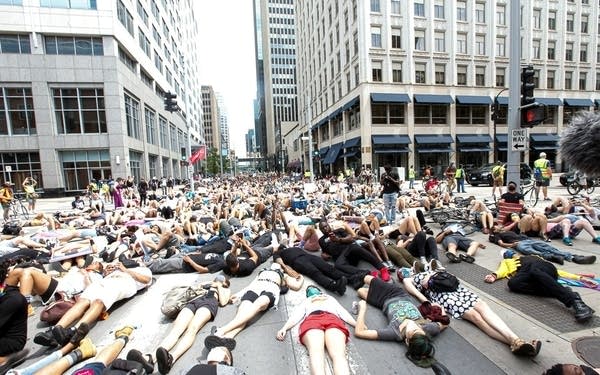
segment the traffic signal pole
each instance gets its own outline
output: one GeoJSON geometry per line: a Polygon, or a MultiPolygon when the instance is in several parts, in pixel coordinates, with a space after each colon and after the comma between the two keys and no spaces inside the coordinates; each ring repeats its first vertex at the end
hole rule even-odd
{"type": "Polygon", "coordinates": [[[521,59],[520,12],[520,0],[511,0],[510,5],[510,27],[509,31],[510,39],[509,82],[509,97],[507,123],[508,130],[507,157],[507,178],[506,183],[513,181],[517,184],[518,189],[520,185],[520,151],[513,151],[513,143],[512,136],[513,130],[518,130],[520,127],[520,108],[521,87],[520,83],[521,77],[520,61],[521,59]]]}

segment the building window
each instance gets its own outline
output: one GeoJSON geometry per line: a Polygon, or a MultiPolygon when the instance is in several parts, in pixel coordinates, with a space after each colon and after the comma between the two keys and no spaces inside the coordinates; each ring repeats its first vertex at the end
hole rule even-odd
{"type": "Polygon", "coordinates": [[[140,0],[138,0],[137,3],[137,10],[138,14],[145,25],[148,26],[148,14],[145,10],[140,0]]]}
{"type": "Polygon", "coordinates": [[[375,82],[381,82],[382,80],[382,62],[380,61],[373,61],[372,64],[372,81],[375,82]]]}
{"type": "Polygon", "coordinates": [[[354,56],[357,56],[359,51],[358,34],[356,31],[353,35],[353,42],[354,56]]]}
{"type": "Polygon", "coordinates": [[[549,42],[548,40],[547,55],[548,60],[555,60],[555,53],[556,45],[556,41],[550,40],[549,42]]]}
{"type": "Polygon", "coordinates": [[[546,88],[549,89],[554,89],[555,87],[555,71],[549,70],[548,70],[546,74],[547,81],[546,84],[546,88]]]}
{"type": "Polygon", "coordinates": [[[477,66],[479,67],[476,67],[476,71],[475,80],[476,86],[485,86],[485,67],[481,66],[477,66]]]}
{"type": "Polygon", "coordinates": [[[502,26],[506,25],[506,9],[505,5],[497,5],[496,8],[496,19],[497,25],[502,25],[502,26]]]}
{"type": "Polygon", "coordinates": [[[533,9],[533,12],[532,17],[533,25],[532,25],[534,29],[540,29],[541,27],[541,9],[533,9]]]}
{"type": "Polygon", "coordinates": [[[446,51],[445,44],[445,33],[442,31],[436,31],[435,34],[435,52],[444,52],[446,51]]]}
{"type": "Polygon", "coordinates": [[[398,15],[401,14],[401,1],[399,0],[391,0],[391,13],[394,14],[398,15]]]}
{"type": "Polygon", "coordinates": [[[160,116],[159,117],[159,129],[160,143],[160,147],[166,149],[170,148],[169,147],[168,124],[166,119],[164,117],[160,116]]]}
{"type": "Polygon", "coordinates": [[[600,72],[597,72],[596,75],[596,80],[595,89],[596,91],[600,91],[600,72]]]}
{"type": "Polygon", "coordinates": [[[468,53],[467,46],[467,34],[465,33],[458,33],[457,36],[457,53],[463,54],[467,54],[468,53]]]}
{"type": "Polygon", "coordinates": [[[565,90],[571,90],[572,88],[572,78],[573,72],[565,72],[565,90]]]}
{"type": "Polygon", "coordinates": [[[486,112],[487,106],[479,105],[475,105],[471,106],[467,105],[456,105],[456,123],[463,125],[482,125],[486,124],[486,119],[487,117],[486,112]]]}
{"type": "Polygon", "coordinates": [[[582,91],[586,90],[587,74],[586,72],[580,72],[579,75],[579,90],[583,90],[582,91]]]}
{"type": "MultiPolygon", "coordinates": [[[[59,8],[78,9],[97,9],[96,0],[40,0],[40,6],[43,7],[59,8]]],[[[22,5],[22,0],[16,1],[11,1],[9,0],[8,3],[13,3],[13,5],[22,5]]],[[[4,4],[8,1],[5,0],[0,3],[4,4]]]]}
{"type": "Polygon", "coordinates": [[[151,0],[151,11],[154,17],[158,22],[159,20],[160,14],[159,9],[157,5],[155,0],[151,0]]]}
{"type": "Polygon", "coordinates": [[[102,38],[98,37],[71,37],[49,36],[44,36],[45,48],[47,54],[52,55],[87,55],[100,56],[104,55],[103,50],[102,38]]]}
{"type": "Polygon", "coordinates": [[[457,21],[462,21],[466,22],[467,20],[467,5],[465,0],[460,0],[456,2],[457,10],[457,21]]]}
{"type": "Polygon", "coordinates": [[[119,56],[120,61],[130,69],[131,71],[136,72],[137,64],[137,62],[126,52],[119,46],[118,50],[119,56]]]}
{"type": "Polygon", "coordinates": [[[392,62],[392,81],[395,83],[401,83],[402,81],[402,63],[400,62],[392,62]]]}
{"type": "Polygon", "coordinates": [[[169,123],[170,139],[170,150],[173,151],[178,151],[177,134],[176,126],[172,123],[169,123]]]}
{"type": "Polygon", "coordinates": [[[496,55],[500,57],[505,57],[506,55],[506,38],[504,37],[497,37],[496,40],[496,55]]]}
{"type": "Polygon", "coordinates": [[[580,45],[580,62],[587,62],[587,53],[588,45],[583,43],[581,44],[580,45]]]}
{"type": "Polygon", "coordinates": [[[437,19],[445,19],[445,9],[444,0],[436,0],[436,2],[434,6],[434,17],[437,19]]]}
{"type": "Polygon", "coordinates": [[[476,50],[478,55],[485,55],[486,53],[485,39],[485,35],[477,35],[476,38],[476,50]]]}
{"type": "MultiPolygon", "coordinates": [[[[1,0],[0,3],[2,5],[15,5],[19,6],[23,5],[22,2],[22,0],[1,0]]],[[[4,170],[3,168],[2,170],[4,170]]]]}
{"type": "MultiPolygon", "coordinates": [[[[370,8],[371,12],[377,12],[377,13],[381,12],[380,4],[380,0],[370,0],[370,8]]],[[[331,18],[331,14],[330,12],[330,16],[331,18]]]]}
{"type": "Polygon", "coordinates": [[[105,109],[103,93],[103,89],[99,88],[53,88],[54,108],[58,134],[83,134],[106,133],[107,131],[105,109]]]}
{"type": "Polygon", "coordinates": [[[556,30],[556,22],[557,14],[556,10],[552,10],[548,11],[548,29],[551,30],[556,30]]]}
{"type": "Polygon", "coordinates": [[[153,80],[151,76],[142,69],[140,69],[140,77],[143,83],[147,85],[150,89],[153,89],[153,80]]]}
{"type": "Polygon", "coordinates": [[[29,34],[0,34],[0,53],[31,54],[30,41],[29,34]]]}
{"type": "Polygon", "coordinates": [[[65,188],[68,191],[85,190],[90,180],[94,179],[101,180],[107,179],[111,177],[111,166],[110,153],[108,149],[103,149],[99,150],[60,151],[60,157],[62,164],[64,176],[65,188]]]}
{"type": "Polygon", "coordinates": [[[446,83],[445,68],[445,64],[436,64],[435,67],[435,84],[439,84],[443,85],[446,83]]]}
{"type": "Polygon", "coordinates": [[[485,7],[485,3],[476,3],[476,22],[479,23],[485,23],[486,21],[485,7]]]}
{"type": "Polygon", "coordinates": [[[588,24],[589,16],[585,14],[581,15],[581,33],[586,34],[588,33],[588,24]]]}
{"type": "Polygon", "coordinates": [[[155,66],[162,74],[163,72],[163,62],[162,58],[158,55],[157,51],[155,50],[154,58],[155,66]]]}
{"type": "Polygon", "coordinates": [[[148,107],[145,107],[145,118],[146,140],[148,144],[158,145],[157,138],[157,124],[156,115],[155,111],[148,107]]]}
{"type": "Polygon", "coordinates": [[[148,57],[151,57],[151,45],[149,40],[142,31],[143,30],[139,29],[138,30],[139,35],[138,36],[139,46],[148,57]]]}
{"type": "Polygon", "coordinates": [[[424,63],[415,63],[415,83],[420,84],[425,84],[426,82],[426,64],[424,63]]]}
{"type": "Polygon", "coordinates": [[[496,87],[505,87],[506,79],[506,68],[502,67],[497,67],[496,70],[496,78],[495,83],[496,81],[496,87]]]}
{"type": "Polygon", "coordinates": [[[30,135],[37,134],[36,123],[34,111],[32,92],[31,88],[12,88],[4,87],[0,89],[0,135],[30,135]]]}
{"type": "Polygon", "coordinates": [[[392,28],[391,30],[392,34],[391,39],[392,37],[391,43],[392,41],[392,48],[396,49],[400,49],[402,48],[401,39],[401,29],[399,28],[392,28]]]}
{"type": "Polygon", "coordinates": [[[414,123],[417,124],[432,125],[447,124],[447,105],[436,105],[418,104],[414,104],[414,123]]]}
{"type": "Polygon", "coordinates": [[[125,110],[127,130],[128,136],[134,138],[141,140],[140,123],[140,106],[139,101],[135,99],[127,94],[124,94],[125,104],[125,110]]]}
{"type": "Polygon", "coordinates": [[[158,176],[158,156],[156,155],[149,154],[148,156],[148,160],[149,174],[150,178],[158,176]]]}
{"type": "Polygon", "coordinates": [[[117,13],[118,19],[121,23],[132,36],[134,36],[134,31],[133,18],[131,14],[121,0],[117,0],[117,13]]]}
{"type": "Polygon", "coordinates": [[[415,50],[420,51],[424,51],[426,50],[425,37],[425,30],[415,30],[415,50]]]}
{"type": "Polygon", "coordinates": [[[533,54],[532,58],[535,59],[540,59],[541,57],[540,50],[541,40],[533,40],[532,43],[533,54]]]}
{"type": "Polygon", "coordinates": [[[372,113],[372,124],[387,125],[405,124],[405,105],[396,103],[378,103],[372,105],[371,109],[372,113]]]}
{"type": "Polygon", "coordinates": [[[535,69],[534,72],[533,80],[534,88],[540,88],[540,71],[539,69],[535,69]]]}
{"type": "Polygon", "coordinates": [[[423,17],[425,17],[425,6],[424,4],[425,0],[414,0],[414,16],[423,17]]]}
{"type": "Polygon", "coordinates": [[[458,66],[457,67],[457,85],[467,85],[467,71],[468,67],[465,65],[460,65],[458,66]]]}
{"type": "Polygon", "coordinates": [[[565,60],[568,61],[573,61],[573,42],[568,42],[566,43],[565,52],[565,60]]]}
{"type": "Polygon", "coordinates": [[[374,47],[380,48],[382,47],[381,38],[381,27],[379,26],[371,26],[371,46],[374,47]]]}
{"type": "Polygon", "coordinates": [[[567,15],[567,19],[566,28],[568,32],[573,32],[574,30],[574,13],[568,13],[567,15]]]}

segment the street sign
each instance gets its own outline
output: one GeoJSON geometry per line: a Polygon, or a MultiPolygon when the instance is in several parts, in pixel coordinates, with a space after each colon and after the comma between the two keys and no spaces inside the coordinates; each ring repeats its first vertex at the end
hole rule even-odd
{"type": "Polygon", "coordinates": [[[8,172],[12,172],[12,167],[10,165],[6,165],[8,166],[5,166],[5,171],[8,172]]]}
{"type": "Polygon", "coordinates": [[[527,129],[512,129],[511,137],[512,139],[512,146],[511,150],[520,152],[524,151],[528,149],[528,138],[527,129]]]}

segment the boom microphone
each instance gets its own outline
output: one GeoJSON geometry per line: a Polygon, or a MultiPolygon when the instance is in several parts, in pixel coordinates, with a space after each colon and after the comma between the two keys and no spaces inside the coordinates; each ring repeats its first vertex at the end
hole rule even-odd
{"type": "Polygon", "coordinates": [[[600,113],[588,111],[576,113],[569,126],[563,130],[560,142],[561,157],[565,160],[566,164],[590,176],[600,176],[600,113]]]}

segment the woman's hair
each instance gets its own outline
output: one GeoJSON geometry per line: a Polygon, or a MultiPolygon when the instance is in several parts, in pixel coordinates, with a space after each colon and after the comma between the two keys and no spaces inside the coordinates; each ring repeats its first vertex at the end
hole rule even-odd
{"type": "Polygon", "coordinates": [[[543,375],[561,375],[564,373],[563,370],[563,364],[555,364],[549,369],[545,371],[543,375]]]}
{"type": "Polygon", "coordinates": [[[4,261],[0,263],[0,284],[3,284],[5,280],[8,273],[9,263],[10,262],[4,261]]]}
{"type": "Polygon", "coordinates": [[[406,352],[406,357],[419,367],[430,367],[435,361],[434,357],[435,349],[432,343],[430,338],[425,334],[419,333],[415,333],[408,341],[408,349],[406,352]]]}
{"type": "Polygon", "coordinates": [[[519,213],[517,212],[509,212],[504,219],[503,223],[508,223],[512,222],[512,216],[515,215],[519,216],[519,213]]]}

